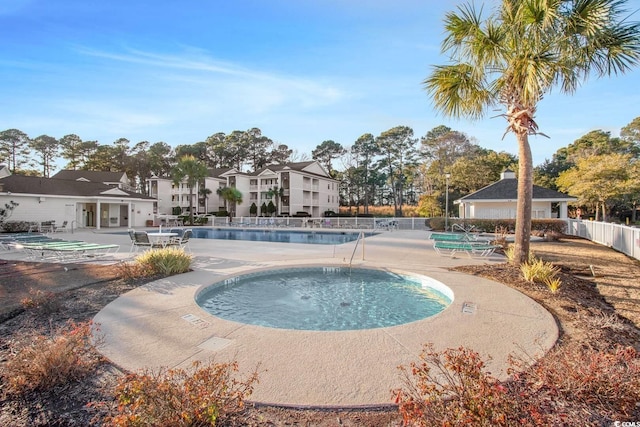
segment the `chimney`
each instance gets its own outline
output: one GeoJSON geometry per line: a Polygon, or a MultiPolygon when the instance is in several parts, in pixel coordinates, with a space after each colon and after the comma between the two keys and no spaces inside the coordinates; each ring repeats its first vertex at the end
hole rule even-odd
{"type": "Polygon", "coordinates": [[[516,179],[516,173],[508,169],[501,173],[501,180],[508,179],[516,179]]]}

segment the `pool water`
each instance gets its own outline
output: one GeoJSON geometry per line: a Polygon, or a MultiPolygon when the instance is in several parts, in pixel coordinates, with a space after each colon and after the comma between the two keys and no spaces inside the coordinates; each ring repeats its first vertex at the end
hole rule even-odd
{"type": "Polygon", "coordinates": [[[274,270],[235,277],[213,285],[202,291],[197,298],[198,304],[213,315],[233,321],[275,328],[305,330],[340,331],[389,327],[424,319],[443,311],[452,301],[453,295],[448,287],[428,277],[403,275],[381,270],[367,269],[350,269],[346,267],[313,267],[274,270]]]}
{"type": "MultiPolygon", "coordinates": [[[[357,239],[360,233],[358,232],[332,232],[310,231],[274,230],[252,229],[214,228],[204,228],[206,229],[193,228],[194,238],[209,239],[240,240],[291,243],[322,244],[332,245],[345,243],[353,241],[357,239]]],[[[365,237],[377,234],[370,232],[365,234],[365,237]]]]}

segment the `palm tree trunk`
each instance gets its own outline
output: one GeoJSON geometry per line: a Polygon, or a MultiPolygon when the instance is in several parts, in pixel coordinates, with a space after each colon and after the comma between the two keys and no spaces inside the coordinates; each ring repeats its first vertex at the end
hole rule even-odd
{"type": "Polygon", "coordinates": [[[513,263],[519,265],[527,261],[529,256],[530,245],[532,210],[533,176],[533,161],[527,133],[519,131],[516,135],[519,147],[518,197],[517,202],[515,232],[515,245],[513,263]]]}
{"type": "Polygon", "coordinates": [[[194,221],[193,210],[193,187],[190,187],[189,196],[189,205],[190,219],[190,223],[192,226],[194,221]]]}

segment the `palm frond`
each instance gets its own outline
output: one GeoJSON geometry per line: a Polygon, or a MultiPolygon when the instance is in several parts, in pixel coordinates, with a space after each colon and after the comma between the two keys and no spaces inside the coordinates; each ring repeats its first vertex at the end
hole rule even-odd
{"type": "Polygon", "coordinates": [[[435,107],[446,115],[459,118],[464,116],[474,118],[481,118],[486,107],[494,103],[495,99],[495,94],[491,92],[484,79],[478,74],[473,66],[469,64],[457,64],[455,65],[436,66],[431,76],[424,81],[424,85],[433,98],[435,107]]]}

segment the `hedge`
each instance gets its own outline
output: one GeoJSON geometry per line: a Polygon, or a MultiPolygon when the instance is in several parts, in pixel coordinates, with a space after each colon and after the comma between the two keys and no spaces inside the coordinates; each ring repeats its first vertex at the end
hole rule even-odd
{"type": "MultiPolygon", "coordinates": [[[[448,223],[450,227],[454,224],[462,225],[466,229],[473,226],[473,231],[492,233],[499,229],[506,230],[510,233],[515,233],[515,219],[449,219],[448,223]]],[[[562,219],[533,219],[531,233],[544,234],[551,232],[564,234],[566,232],[567,222],[562,219]]],[[[425,220],[425,225],[434,230],[444,230],[445,226],[445,218],[441,217],[429,218],[425,220]]]]}

